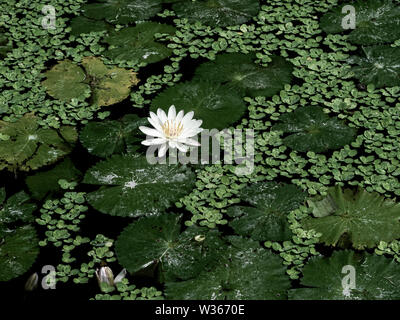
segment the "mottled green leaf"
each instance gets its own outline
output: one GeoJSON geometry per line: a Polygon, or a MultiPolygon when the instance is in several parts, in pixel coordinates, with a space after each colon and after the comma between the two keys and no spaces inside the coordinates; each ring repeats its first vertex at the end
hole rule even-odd
{"type": "Polygon", "coordinates": [[[322,200],[318,197],[314,200],[309,200],[309,203],[314,201],[313,207],[315,218],[309,217],[303,220],[302,224],[307,230],[312,229],[322,234],[320,241],[328,245],[337,245],[343,237],[347,237],[352,243],[355,248],[359,249],[375,247],[381,241],[389,242],[400,237],[400,204],[394,202],[383,197],[376,193],[369,193],[362,189],[356,191],[349,189],[342,190],[338,185],[328,191],[327,197],[332,206],[324,207],[319,205],[322,200]]]}
{"type": "Polygon", "coordinates": [[[222,83],[241,91],[244,95],[251,96],[271,96],[282,90],[285,84],[290,83],[292,76],[292,66],[284,59],[278,56],[272,56],[272,60],[267,67],[263,67],[254,63],[255,56],[251,54],[230,53],[218,55],[215,61],[204,63],[196,69],[196,76],[206,81],[210,81],[222,83]]]}
{"type": "Polygon", "coordinates": [[[116,243],[116,251],[119,262],[130,272],[136,272],[153,264],[158,264],[162,273],[162,279],[172,280],[179,279],[189,279],[194,277],[204,270],[210,270],[218,261],[218,252],[224,249],[224,242],[220,239],[220,235],[218,231],[199,227],[190,227],[181,233],[181,216],[173,214],[164,214],[160,216],[145,217],[133,223],[126,228],[119,237],[116,243]],[[205,239],[196,240],[199,235],[205,239]]]}
{"type": "Polygon", "coordinates": [[[199,277],[185,281],[175,282],[167,282],[165,293],[168,299],[179,300],[251,300],[255,299],[260,300],[278,300],[286,298],[286,291],[291,285],[281,258],[270,251],[261,248],[257,242],[236,237],[230,237],[231,246],[224,251],[224,255],[220,260],[220,264],[213,271],[201,273],[199,277]]]}
{"type": "Polygon", "coordinates": [[[284,144],[294,150],[304,152],[310,151],[319,152],[338,149],[352,142],[355,136],[355,129],[348,126],[338,119],[334,117],[330,117],[325,113],[321,107],[313,106],[301,107],[292,112],[283,114],[280,118],[280,122],[271,129],[275,130],[279,130],[288,135],[283,140],[284,144]]]}
{"type": "Polygon", "coordinates": [[[324,257],[312,257],[303,270],[303,277],[300,284],[309,288],[293,289],[289,291],[289,298],[299,300],[396,300],[400,299],[400,265],[394,261],[383,256],[378,256],[363,252],[359,254],[352,251],[335,251],[330,258],[324,257]],[[343,279],[350,276],[350,271],[346,267],[354,268],[355,284],[355,288],[349,288],[350,279],[343,279]]]}
{"type": "MultiPolygon", "coordinates": [[[[400,38],[400,6],[396,5],[392,0],[364,0],[353,3],[348,3],[354,7],[355,15],[355,29],[351,30],[348,38],[352,43],[364,45],[372,45],[392,42],[400,38]]],[[[339,33],[345,31],[342,26],[342,21],[348,13],[342,13],[342,9],[347,3],[343,3],[333,9],[322,17],[320,25],[323,30],[328,33],[339,33]]]]}
{"type": "Polygon", "coordinates": [[[400,86],[400,47],[380,46],[373,46],[371,47],[363,47],[364,57],[354,56],[348,59],[349,64],[355,64],[351,70],[354,72],[354,76],[362,83],[366,85],[373,84],[376,88],[400,86]]]}
{"type": "Polygon", "coordinates": [[[140,64],[154,63],[163,60],[172,54],[172,50],[160,43],[155,41],[154,35],[158,33],[169,34],[175,34],[175,28],[169,25],[152,22],[143,22],[134,27],[130,27],[111,33],[104,41],[111,46],[102,54],[116,61],[128,61],[139,65],[140,64]]]}
{"type": "Polygon", "coordinates": [[[178,84],[165,90],[152,101],[151,110],[155,112],[159,107],[167,112],[170,106],[173,105],[179,110],[183,110],[186,112],[194,111],[194,118],[203,121],[202,127],[206,129],[223,129],[234,123],[240,119],[246,110],[246,106],[243,100],[237,90],[221,85],[210,82],[200,82],[194,81],[178,84]]]}
{"type": "Polygon", "coordinates": [[[90,204],[96,209],[104,213],[112,215],[135,217],[145,215],[150,215],[161,212],[191,190],[194,185],[195,174],[187,167],[179,165],[157,164],[149,164],[146,158],[142,157],[138,158],[133,156],[124,156],[114,155],[109,159],[98,163],[87,171],[83,182],[89,184],[103,186],[96,191],[89,193],[87,197],[90,204]]]}
{"type": "Polygon", "coordinates": [[[207,25],[214,26],[222,26],[239,25],[245,23],[255,17],[258,13],[260,9],[260,5],[258,0],[199,0],[195,1],[183,1],[173,5],[173,9],[179,17],[186,18],[191,22],[199,21],[207,25]]]}
{"type": "Polygon", "coordinates": [[[6,140],[0,140],[0,170],[6,168],[10,170],[15,170],[17,169],[25,171],[34,170],[45,165],[52,164],[72,151],[72,143],[78,138],[74,127],[61,127],[58,133],[55,129],[40,128],[34,115],[27,114],[14,123],[2,121],[0,121],[0,134],[10,137],[6,140]]]}

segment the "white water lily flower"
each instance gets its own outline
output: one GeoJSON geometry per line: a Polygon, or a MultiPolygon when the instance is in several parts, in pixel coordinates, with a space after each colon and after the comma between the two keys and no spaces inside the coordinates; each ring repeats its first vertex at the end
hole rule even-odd
{"type": "Polygon", "coordinates": [[[189,112],[185,115],[183,109],[176,115],[176,110],[174,105],[171,105],[168,111],[168,115],[161,109],[157,109],[157,114],[150,112],[149,123],[155,128],[149,128],[144,126],[140,126],[139,129],[148,136],[151,136],[141,143],[147,146],[154,145],[159,145],[158,153],[158,157],[162,157],[167,153],[168,148],[177,149],[182,152],[187,152],[190,146],[200,146],[200,143],[193,139],[191,139],[204,129],[200,128],[202,121],[193,119],[194,113],[193,111],[189,112]]]}

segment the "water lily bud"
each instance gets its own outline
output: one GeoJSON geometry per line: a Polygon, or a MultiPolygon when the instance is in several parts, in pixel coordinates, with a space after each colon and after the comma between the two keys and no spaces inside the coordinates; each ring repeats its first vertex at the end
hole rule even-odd
{"type": "Polygon", "coordinates": [[[126,276],[127,272],[125,268],[115,277],[114,282],[114,284],[121,282],[126,276]]]}
{"type": "Polygon", "coordinates": [[[96,275],[100,286],[102,284],[100,283],[105,283],[109,285],[109,286],[113,286],[114,284],[114,276],[112,270],[108,267],[101,267],[101,268],[96,270],[96,275]]]}
{"type": "Polygon", "coordinates": [[[194,239],[199,242],[201,242],[205,240],[205,236],[203,235],[196,235],[194,239]]]}
{"type": "Polygon", "coordinates": [[[39,275],[35,272],[29,277],[25,285],[25,290],[28,291],[32,291],[37,287],[38,283],[39,275]]]}

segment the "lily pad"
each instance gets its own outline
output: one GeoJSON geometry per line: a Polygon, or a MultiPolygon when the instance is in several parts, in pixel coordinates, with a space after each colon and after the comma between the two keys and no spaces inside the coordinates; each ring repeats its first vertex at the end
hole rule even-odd
{"type": "Polygon", "coordinates": [[[335,251],[330,258],[322,257],[312,257],[303,270],[303,277],[301,280],[301,284],[310,288],[305,288],[293,289],[289,291],[289,298],[299,300],[396,300],[400,299],[400,266],[393,259],[389,259],[383,256],[378,256],[366,253],[358,254],[352,251],[335,251]],[[342,269],[346,266],[354,267],[355,284],[355,288],[349,288],[345,277],[350,275],[348,271],[342,269]]]}
{"type": "Polygon", "coordinates": [[[264,241],[281,241],[290,240],[292,235],[287,218],[287,214],[298,207],[306,199],[306,194],[299,188],[294,185],[284,184],[279,184],[271,182],[264,182],[254,184],[242,190],[239,196],[244,201],[248,202],[254,206],[233,206],[228,209],[228,215],[234,218],[229,224],[234,230],[238,234],[242,236],[250,236],[253,240],[264,241]]]}
{"type": "Polygon", "coordinates": [[[35,229],[30,225],[17,228],[15,231],[7,233],[0,241],[0,281],[7,281],[17,277],[25,273],[32,265],[36,259],[39,252],[38,244],[38,240],[35,229]]]}
{"type": "Polygon", "coordinates": [[[348,59],[348,63],[357,65],[352,68],[352,70],[356,78],[360,80],[360,82],[366,85],[373,84],[377,88],[397,86],[400,85],[400,47],[380,46],[374,46],[372,47],[363,47],[364,57],[354,56],[348,59]]]}
{"type": "Polygon", "coordinates": [[[39,252],[38,245],[38,241],[35,229],[29,223],[34,220],[32,213],[36,209],[36,205],[29,202],[30,198],[24,191],[19,192],[11,196],[5,202],[6,196],[5,188],[1,188],[0,191],[0,281],[7,281],[25,273],[31,266],[35,260],[39,252]]]}
{"type": "Polygon", "coordinates": [[[167,282],[165,294],[168,299],[179,300],[277,300],[285,299],[287,295],[286,292],[290,285],[289,277],[286,274],[286,269],[282,263],[282,259],[277,255],[268,250],[261,248],[257,242],[237,237],[229,237],[231,245],[225,250],[225,254],[221,257],[219,266],[208,272],[203,272],[196,278],[185,281],[175,282],[167,282]]]}
{"type": "MultiPolygon", "coordinates": [[[[373,45],[393,42],[400,38],[400,6],[396,5],[392,0],[366,0],[353,3],[349,3],[354,7],[355,13],[355,28],[350,33],[348,37],[349,41],[355,44],[366,45],[373,45]]],[[[328,33],[339,33],[345,31],[342,26],[342,19],[347,15],[342,12],[342,8],[347,4],[342,4],[336,7],[322,17],[320,25],[323,30],[328,33]]]]}
{"type": "Polygon", "coordinates": [[[167,48],[165,45],[155,41],[154,35],[158,33],[167,34],[175,34],[175,28],[169,25],[152,22],[143,22],[134,27],[130,27],[111,33],[105,40],[110,46],[107,50],[103,52],[104,55],[115,61],[127,61],[139,65],[143,65],[158,62],[168,57],[172,54],[172,49],[167,48]]]}
{"type": "Polygon", "coordinates": [[[75,168],[72,162],[69,158],[67,158],[53,168],[47,171],[37,173],[33,175],[27,177],[25,181],[34,199],[42,200],[47,196],[51,195],[62,189],[58,183],[59,179],[64,179],[68,181],[75,181],[80,177],[81,173],[78,169],[75,168]]]}
{"type": "Polygon", "coordinates": [[[95,3],[86,4],[82,7],[83,13],[86,17],[98,20],[105,20],[108,22],[115,24],[127,24],[148,19],[160,12],[162,8],[162,0],[117,0],[119,1],[111,0],[99,0],[95,3]]]}
{"type": "Polygon", "coordinates": [[[166,89],[152,101],[151,110],[155,112],[159,107],[167,112],[171,105],[175,105],[178,110],[182,110],[186,113],[194,110],[194,118],[203,121],[202,128],[209,129],[223,129],[239,120],[244,114],[247,108],[242,98],[237,91],[229,87],[209,82],[204,82],[193,81],[179,84],[166,89]]]}
{"type": "Polygon", "coordinates": [[[335,117],[330,117],[324,112],[322,108],[315,106],[301,107],[290,113],[283,114],[280,119],[280,123],[273,126],[272,130],[279,130],[286,134],[291,134],[282,139],[284,144],[290,148],[302,152],[312,151],[319,152],[338,149],[348,144],[353,141],[356,132],[354,128],[348,127],[346,124],[335,117]]]}
{"type": "Polygon", "coordinates": [[[0,237],[5,234],[2,232],[11,231],[9,228],[13,228],[7,225],[18,222],[26,223],[31,222],[34,220],[32,213],[36,210],[36,205],[32,203],[29,203],[30,197],[23,191],[18,192],[10,197],[5,202],[6,195],[5,188],[1,188],[0,191],[0,237]]]}
{"type": "Polygon", "coordinates": [[[319,205],[321,202],[326,203],[325,199],[318,198],[308,201],[313,209],[315,218],[309,217],[301,221],[304,228],[308,230],[313,229],[322,234],[319,241],[326,244],[335,246],[343,239],[351,241],[353,247],[358,249],[371,248],[375,247],[381,241],[389,242],[396,239],[400,238],[400,204],[394,202],[383,197],[376,193],[369,193],[362,189],[357,191],[349,189],[342,190],[340,186],[330,188],[326,197],[329,199],[330,206],[323,206],[319,205]]]}
{"type": "Polygon", "coordinates": [[[190,1],[180,2],[173,5],[173,9],[179,17],[186,18],[191,22],[199,21],[207,25],[225,27],[223,26],[239,25],[247,22],[257,16],[260,10],[260,5],[258,0],[199,0],[195,1],[190,1]]]}
{"type": "Polygon", "coordinates": [[[62,127],[57,131],[53,129],[40,128],[37,122],[36,117],[32,114],[27,114],[14,123],[8,122],[0,121],[0,134],[7,138],[0,140],[0,170],[6,168],[11,171],[18,169],[24,171],[35,170],[45,165],[52,164],[71,152],[73,145],[77,139],[77,134],[75,128],[66,126],[62,127]]]}
{"type": "Polygon", "coordinates": [[[161,212],[190,191],[194,185],[195,175],[188,167],[179,165],[155,164],[149,164],[145,157],[136,157],[129,155],[122,156],[118,155],[114,155],[109,159],[98,163],[86,172],[83,183],[91,184],[101,186],[97,191],[92,192],[87,195],[88,201],[93,207],[103,213],[120,216],[131,217],[136,217],[146,215],[151,215],[161,212]]]}
{"type": "Polygon", "coordinates": [[[145,217],[133,223],[126,228],[119,237],[116,243],[116,253],[119,261],[129,272],[133,273],[157,263],[163,279],[171,280],[180,279],[188,279],[196,277],[200,272],[206,269],[211,270],[218,261],[218,252],[223,250],[224,244],[220,237],[220,233],[216,230],[211,230],[207,228],[195,227],[188,228],[181,233],[181,216],[174,214],[166,214],[159,216],[145,217]]]}
{"type": "Polygon", "coordinates": [[[83,146],[92,154],[104,158],[116,153],[121,153],[129,147],[129,152],[138,149],[142,140],[142,134],[138,127],[147,124],[147,119],[138,117],[137,115],[132,114],[124,116],[120,121],[111,120],[100,122],[90,122],[83,128],[80,134],[80,140],[83,146]]]}
{"type": "Polygon", "coordinates": [[[41,83],[46,87],[48,94],[57,99],[69,102],[72,98],[81,99],[91,95],[93,104],[100,106],[108,106],[120,102],[129,96],[131,86],[136,85],[139,81],[136,76],[136,73],[131,70],[127,70],[122,68],[105,66],[100,58],[94,57],[83,57],[82,64],[85,70],[68,60],[61,61],[46,73],[46,79],[41,83]]]}
{"type": "Polygon", "coordinates": [[[215,61],[204,63],[196,69],[196,76],[206,81],[210,81],[225,84],[238,90],[244,95],[255,97],[256,96],[271,96],[283,89],[285,84],[290,83],[293,69],[292,65],[284,59],[278,56],[271,56],[272,60],[267,67],[263,67],[254,63],[255,56],[251,54],[230,53],[218,55],[215,61]]]}
{"type": "Polygon", "coordinates": [[[111,30],[111,25],[110,25],[103,21],[100,21],[87,18],[83,16],[79,16],[72,19],[71,20],[71,34],[74,35],[79,35],[85,33],[95,32],[99,32],[107,30],[111,30]]]}

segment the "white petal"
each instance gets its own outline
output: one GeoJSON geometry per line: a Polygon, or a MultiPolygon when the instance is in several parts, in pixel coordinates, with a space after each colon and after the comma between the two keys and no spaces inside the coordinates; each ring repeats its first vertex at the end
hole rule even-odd
{"type": "Polygon", "coordinates": [[[177,123],[181,122],[184,114],[184,111],[183,110],[179,111],[179,112],[176,117],[176,123],[177,123]]]}
{"type": "Polygon", "coordinates": [[[191,111],[185,115],[182,120],[182,124],[183,124],[185,128],[187,124],[189,124],[193,117],[194,116],[194,112],[192,111],[191,111]]]}
{"type": "Polygon", "coordinates": [[[196,128],[194,129],[188,128],[188,129],[183,131],[180,135],[179,137],[182,138],[186,138],[195,136],[202,131],[204,130],[200,128],[196,128]]]}
{"type": "Polygon", "coordinates": [[[162,138],[157,138],[155,139],[150,139],[142,141],[142,144],[147,146],[154,145],[158,145],[162,144],[166,142],[166,139],[162,138]]]}
{"type": "Polygon", "coordinates": [[[168,112],[168,120],[173,121],[175,120],[176,116],[176,110],[174,105],[171,105],[168,112]]]}
{"type": "Polygon", "coordinates": [[[161,132],[155,129],[152,129],[144,126],[140,126],[139,129],[144,133],[149,136],[151,136],[163,138],[164,136],[165,135],[161,132]]]}
{"type": "Polygon", "coordinates": [[[166,154],[168,147],[167,149],[167,144],[164,144],[159,148],[158,153],[158,157],[162,157],[166,154]]]}
{"type": "MultiPolygon", "coordinates": [[[[154,112],[150,112],[150,116],[154,123],[160,124],[158,125],[161,127],[163,123],[161,121],[158,117],[154,112]]],[[[149,122],[151,123],[150,120],[149,122]]],[[[158,129],[157,126],[156,128],[158,129]]]]}
{"type": "Polygon", "coordinates": [[[155,122],[155,120],[151,118],[147,118],[150,124],[157,130],[161,132],[163,131],[159,121],[157,117],[157,119],[155,122]]]}
{"type": "Polygon", "coordinates": [[[177,148],[177,142],[172,140],[170,140],[169,143],[170,147],[173,148],[177,148]]]}
{"type": "Polygon", "coordinates": [[[177,143],[177,147],[179,151],[186,153],[188,150],[189,149],[188,146],[185,145],[180,143],[177,143]]]}
{"type": "Polygon", "coordinates": [[[161,122],[161,123],[165,123],[168,120],[165,112],[163,112],[165,111],[159,108],[158,110],[157,108],[157,115],[161,122]]]}
{"type": "Polygon", "coordinates": [[[201,144],[201,143],[193,139],[187,138],[186,138],[184,143],[191,146],[200,146],[201,144]]]}

